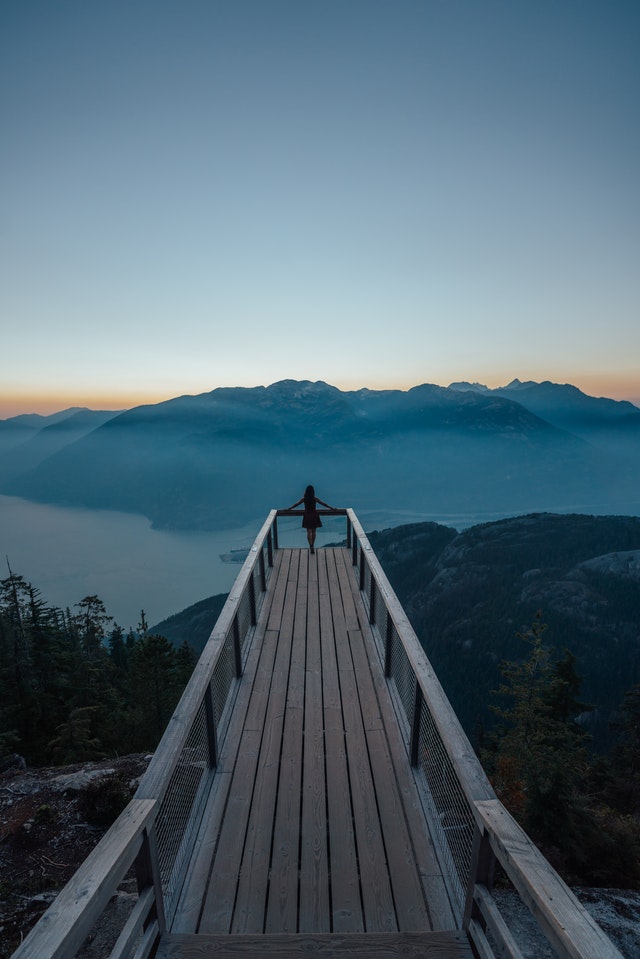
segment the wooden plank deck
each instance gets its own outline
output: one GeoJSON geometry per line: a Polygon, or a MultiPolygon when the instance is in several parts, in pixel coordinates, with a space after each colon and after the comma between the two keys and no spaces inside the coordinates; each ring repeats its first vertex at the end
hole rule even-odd
{"type": "Polygon", "coordinates": [[[323,955],[337,955],[363,940],[373,956],[400,947],[407,956],[421,941],[422,955],[471,956],[465,937],[455,931],[455,925],[376,650],[346,549],[330,548],[315,551],[279,549],[219,762],[209,805],[178,913],[158,955],[163,957],[238,954],[248,950],[269,952],[269,944],[283,953],[314,936],[323,955]],[[425,951],[426,938],[433,942],[433,951],[425,951]]]}

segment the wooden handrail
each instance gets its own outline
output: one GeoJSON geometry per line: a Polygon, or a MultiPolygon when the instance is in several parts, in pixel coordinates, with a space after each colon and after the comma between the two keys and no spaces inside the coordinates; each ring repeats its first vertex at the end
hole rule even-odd
{"type": "Polygon", "coordinates": [[[361,545],[373,578],[400,638],[417,681],[426,700],[430,705],[433,718],[459,779],[460,784],[470,804],[479,799],[496,799],[495,793],[464,731],[402,606],[390,584],[353,509],[348,509],[348,515],[355,534],[361,545]]]}
{"type": "MultiPolygon", "coordinates": [[[[249,585],[266,540],[274,525],[277,510],[271,510],[239,573],[195,669],[132,800],[84,862],[15,952],[11,959],[66,959],[74,954],[85,940],[134,861],[142,854],[148,863],[137,909],[141,916],[154,908],[160,918],[163,914],[162,885],[155,852],[155,825],[172,778],[201,706],[206,699],[214,670],[241,601],[249,585]]],[[[133,915],[137,922],[124,927],[117,954],[128,955],[140,917],[133,915]]],[[[160,931],[158,921],[145,927],[145,948],[141,955],[150,955],[160,931]]]]}
{"type": "MultiPolygon", "coordinates": [[[[622,955],[498,799],[434,671],[353,510],[347,510],[348,518],[360,548],[358,561],[366,564],[399,638],[422,695],[416,695],[416,702],[427,701],[433,720],[476,824],[476,844],[483,838],[490,848],[489,856],[496,856],[522,899],[561,959],[623,959],[622,955]]],[[[496,954],[515,957],[520,953],[495,906],[488,906],[489,892],[476,874],[469,876],[468,901],[473,897],[482,902],[482,910],[490,912],[491,924],[502,945],[496,954]]],[[[482,929],[466,908],[465,925],[482,956],[494,956],[482,929]]],[[[484,872],[493,872],[484,862],[484,872]]],[[[359,581],[363,590],[362,569],[359,581]]]]}
{"type": "Polygon", "coordinates": [[[152,799],[131,801],[124,811],[89,855],[12,956],[12,959],[59,959],[74,954],[84,941],[138,854],[143,842],[143,832],[151,830],[159,805],[152,799]]]}
{"type": "Polygon", "coordinates": [[[561,959],[622,959],[622,955],[580,902],[535,846],[498,799],[476,802],[475,808],[491,848],[524,902],[538,922],[561,959]]]}
{"type": "MultiPolygon", "coordinates": [[[[334,509],[321,509],[317,510],[317,514],[324,516],[347,516],[349,511],[347,508],[336,508],[334,509]]],[[[283,516],[304,516],[304,509],[277,509],[276,513],[278,517],[283,516]]]]}
{"type": "Polygon", "coordinates": [[[238,604],[243,595],[253,571],[259,553],[273,523],[276,511],[272,510],[260,531],[239,573],[195,669],[169,722],[164,734],[140,783],[136,794],[138,798],[154,798],[161,801],[167,788],[173,771],[189,734],[194,717],[204,697],[220,652],[237,611],[238,604]]]}

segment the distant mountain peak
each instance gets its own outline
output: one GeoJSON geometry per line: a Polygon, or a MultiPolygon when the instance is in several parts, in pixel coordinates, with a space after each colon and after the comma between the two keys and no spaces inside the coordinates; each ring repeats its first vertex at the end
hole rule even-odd
{"type": "Polygon", "coordinates": [[[323,394],[327,392],[340,392],[337,387],[332,386],[324,381],[320,380],[316,381],[304,380],[284,379],[273,383],[268,386],[267,390],[276,392],[291,391],[299,395],[303,393],[314,393],[323,394]]]}
{"type": "Polygon", "coordinates": [[[538,385],[535,381],[531,381],[531,380],[523,382],[519,378],[515,377],[510,383],[508,383],[506,387],[502,387],[502,389],[510,389],[514,390],[517,389],[528,388],[532,386],[538,385]]]}
{"type": "Polygon", "coordinates": [[[476,392],[487,393],[491,392],[487,386],[478,382],[458,381],[459,382],[454,382],[449,385],[448,389],[460,392],[465,392],[469,391],[476,392]]]}

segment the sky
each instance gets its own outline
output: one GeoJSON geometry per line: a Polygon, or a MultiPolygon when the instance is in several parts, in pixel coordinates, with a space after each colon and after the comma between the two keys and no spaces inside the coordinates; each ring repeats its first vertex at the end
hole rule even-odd
{"type": "Polygon", "coordinates": [[[80,406],[115,409],[228,386],[255,386],[287,378],[323,380],[344,389],[389,388],[467,380],[498,386],[518,378],[573,383],[588,393],[640,402],[640,7],[635,0],[60,0],[1,0],[0,16],[0,417],[80,406]]]}

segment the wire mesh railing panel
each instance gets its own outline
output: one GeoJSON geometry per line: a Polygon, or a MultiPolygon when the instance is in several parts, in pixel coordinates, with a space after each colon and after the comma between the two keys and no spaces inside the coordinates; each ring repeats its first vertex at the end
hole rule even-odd
{"type": "Polygon", "coordinates": [[[265,587],[268,583],[272,572],[272,567],[269,563],[269,558],[270,554],[269,545],[270,541],[268,537],[265,537],[262,547],[263,564],[264,568],[265,582],[265,587]]]}
{"type": "Polygon", "coordinates": [[[160,875],[167,917],[171,917],[176,905],[185,867],[191,852],[200,818],[202,806],[207,796],[211,769],[205,705],[201,703],[171,778],[161,806],[156,824],[156,835],[160,875]]]}
{"type": "Polygon", "coordinates": [[[238,603],[237,613],[236,614],[238,625],[241,649],[252,627],[252,618],[250,596],[250,584],[248,581],[247,587],[243,592],[238,603]]]}
{"type": "Polygon", "coordinates": [[[262,601],[263,596],[261,584],[261,579],[259,563],[256,562],[252,571],[252,585],[255,604],[256,615],[258,614],[262,601]]]}
{"type": "Polygon", "coordinates": [[[386,605],[380,591],[377,587],[374,592],[374,598],[373,621],[376,624],[381,643],[381,649],[384,649],[384,642],[386,634],[387,620],[387,612],[386,605]]]}
{"type": "Polygon", "coordinates": [[[394,681],[407,723],[411,726],[415,702],[416,690],[416,677],[396,627],[392,623],[390,640],[391,644],[390,669],[390,678],[394,681]]]}
{"type": "Polygon", "coordinates": [[[231,626],[227,632],[223,646],[220,651],[211,679],[211,687],[214,721],[220,737],[219,723],[226,705],[231,687],[236,677],[233,630],[231,626]]]}
{"type": "Polygon", "coordinates": [[[364,557],[360,560],[363,564],[363,569],[361,572],[361,582],[364,595],[367,599],[370,597],[371,583],[371,573],[370,568],[364,557]]]}
{"type": "MultiPolygon", "coordinates": [[[[462,914],[466,889],[469,882],[475,822],[473,814],[455,768],[425,699],[422,697],[417,746],[415,754],[418,778],[421,783],[424,800],[428,809],[434,841],[438,847],[442,868],[450,878],[451,892],[462,914]]],[[[358,550],[358,561],[365,566],[357,571],[363,599],[373,603],[373,610],[369,609],[369,617],[375,624],[374,631],[390,682],[395,686],[398,716],[408,741],[410,732],[414,724],[414,712],[416,705],[417,679],[400,632],[394,621],[379,587],[371,572],[366,555],[362,550],[358,550]]]]}
{"type": "Polygon", "coordinates": [[[428,801],[431,806],[433,835],[438,844],[441,857],[445,860],[459,900],[458,904],[462,910],[466,889],[470,878],[472,851],[475,823],[474,816],[448,752],[432,716],[427,702],[423,700],[420,718],[417,765],[426,787],[428,801]]]}

